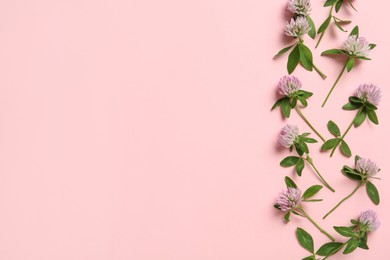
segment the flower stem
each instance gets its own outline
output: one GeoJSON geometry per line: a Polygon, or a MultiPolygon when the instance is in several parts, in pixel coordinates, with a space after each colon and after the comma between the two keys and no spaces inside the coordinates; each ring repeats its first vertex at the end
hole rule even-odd
{"type": "Polygon", "coordinates": [[[300,210],[305,217],[313,224],[318,228],[320,232],[327,236],[330,240],[334,242],[335,241],[336,241],[334,237],[333,237],[320,226],[301,208],[300,209],[300,210]]]}
{"type": "Polygon", "coordinates": [[[306,159],[305,159],[312,167],[324,185],[333,192],[335,192],[335,191],[327,182],[320,173],[314,164],[312,160],[308,155],[306,159]]]}
{"type": "Polygon", "coordinates": [[[326,140],[316,129],[309,121],[304,115],[298,106],[295,107],[295,108],[297,112],[300,116],[307,124],[317,135],[324,143],[326,140]]]}
{"type": "Polygon", "coordinates": [[[316,66],[313,62],[313,67],[322,78],[322,79],[326,79],[328,77],[316,66]]]}
{"type": "Polygon", "coordinates": [[[322,105],[322,107],[324,107],[329,98],[335,87],[341,78],[341,77],[343,74],[347,66],[348,62],[347,61],[343,68],[341,72],[333,85],[327,96],[322,105]]]}
{"type": "MultiPolygon", "coordinates": [[[[332,150],[332,151],[330,155],[330,157],[332,157],[336,149],[341,141],[344,140],[344,139],[346,135],[350,130],[354,124],[355,118],[354,118],[350,124],[347,129],[344,133],[340,138],[338,144],[336,145],[335,146],[332,150]]],[[[360,113],[362,109],[361,108],[358,110],[358,114],[360,113]]]]}
{"type": "MultiPolygon", "coordinates": [[[[316,48],[318,47],[326,31],[326,28],[321,34],[319,39],[315,47],[316,48]]],[[[337,1],[331,6],[331,8],[329,14],[327,18],[328,19],[333,16],[332,11],[333,13],[333,9],[337,1]]]]}
{"type": "Polygon", "coordinates": [[[329,215],[335,210],[344,202],[356,193],[356,191],[363,185],[362,181],[352,192],[353,193],[351,193],[343,199],[333,208],[322,218],[324,219],[329,215]]]}

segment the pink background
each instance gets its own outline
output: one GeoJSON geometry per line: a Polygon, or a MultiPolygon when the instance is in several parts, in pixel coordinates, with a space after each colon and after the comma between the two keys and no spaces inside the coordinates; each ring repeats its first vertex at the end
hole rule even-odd
{"type": "MultiPolygon", "coordinates": [[[[292,175],[302,188],[319,183],[309,168],[299,180],[290,170],[279,167],[279,161],[289,152],[278,148],[276,141],[280,128],[286,123],[278,111],[270,112],[278,79],[286,73],[287,56],[272,61],[273,54],[288,43],[283,35],[283,26],[288,16],[285,10],[286,1],[224,0],[129,0],[64,0],[2,1],[0,7],[0,260],[134,260],[300,259],[308,254],[297,243],[293,233],[298,225],[314,235],[316,247],[328,240],[308,222],[295,216],[287,226],[282,221],[282,215],[271,207],[283,186],[284,175],[292,175]]],[[[340,15],[360,25],[361,34],[379,45],[372,53],[373,61],[363,62],[341,81],[325,109],[320,109],[320,104],[342,66],[342,62],[318,56],[325,48],[340,47],[347,35],[332,26],[319,49],[314,52],[316,64],[330,76],[324,81],[316,74],[298,68],[295,74],[301,78],[305,89],[315,93],[304,112],[327,138],[326,122],[332,118],[344,130],[355,114],[340,109],[354,89],[362,82],[374,82],[383,88],[384,96],[378,115],[381,122],[379,127],[366,123],[358,129],[353,129],[347,138],[354,153],[374,159],[381,165],[383,181],[375,181],[382,195],[382,204],[376,208],[362,190],[325,221],[319,221],[330,232],[333,225],[346,225],[364,209],[373,207],[380,215],[383,227],[369,237],[370,250],[358,252],[340,259],[388,259],[390,190],[388,174],[390,163],[388,155],[390,123],[387,119],[389,111],[388,70],[390,63],[388,24],[382,21],[387,18],[389,5],[385,2],[356,1],[357,13],[348,7],[340,15]]],[[[339,172],[343,164],[352,165],[353,159],[348,159],[337,153],[332,159],[318,152],[320,145],[311,145],[312,156],[322,172],[337,189],[335,195],[324,189],[318,197],[326,198],[323,204],[308,204],[307,211],[318,220],[332,206],[356,186],[339,172]]],[[[313,17],[318,27],[329,11],[321,7],[323,1],[313,1],[313,17]]],[[[309,128],[294,113],[289,121],[298,124],[304,132],[309,128]]],[[[313,48],[314,42],[307,37],[307,44],[313,48]]]]}

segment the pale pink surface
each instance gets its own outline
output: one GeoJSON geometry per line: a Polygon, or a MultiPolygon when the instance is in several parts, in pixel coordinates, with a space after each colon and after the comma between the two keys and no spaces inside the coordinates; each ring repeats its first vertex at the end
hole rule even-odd
{"type": "MultiPolygon", "coordinates": [[[[273,54],[288,44],[283,29],[289,14],[285,8],[288,1],[223,0],[196,0],[137,1],[113,0],[91,1],[84,0],[0,1],[0,260],[173,260],[300,259],[308,254],[295,241],[294,232],[298,225],[313,233],[317,247],[328,240],[308,222],[294,217],[288,225],[283,224],[282,217],[272,206],[283,186],[284,175],[292,175],[302,189],[319,182],[308,168],[299,180],[290,169],[282,169],[277,164],[289,151],[278,147],[277,138],[280,130],[286,123],[278,111],[270,112],[279,78],[286,74],[286,56],[272,61],[273,54]]],[[[353,24],[360,24],[361,35],[379,46],[371,52],[372,61],[363,62],[342,79],[324,110],[320,105],[343,64],[332,59],[319,57],[320,52],[328,48],[341,47],[347,36],[332,26],[314,56],[317,64],[329,77],[325,82],[315,73],[309,73],[298,67],[296,74],[302,81],[304,89],[315,93],[304,112],[327,138],[326,121],[333,118],[344,131],[355,113],[339,109],[360,83],[373,82],[382,88],[384,96],[378,114],[381,123],[379,127],[366,123],[350,132],[347,139],[354,153],[374,159],[383,170],[377,175],[384,180],[375,182],[381,193],[382,203],[376,208],[362,190],[321,223],[331,233],[331,225],[347,225],[350,218],[357,218],[362,210],[372,208],[379,213],[383,226],[369,237],[370,250],[335,259],[388,259],[390,204],[388,147],[390,130],[388,78],[390,38],[387,33],[388,2],[357,1],[358,14],[349,7],[338,16],[353,19],[353,24]]],[[[353,159],[346,159],[337,152],[332,159],[318,152],[320,144],[311,146],[312,156],[325,177],[338,191],[334,194],[325,189],[317,196],[327,199],[321,204],[310,204],[306,211],[319,220],[333,205],[354,188],[354,184],[339,172],[343,164],[353,165],[353,159]]],[[[312,15],[318,27],[329,11],[321,7],[323,1],[313,1],[312,15]]],[[[304,131],[311,130],[293,113],[288,122],[296,124],[304,131]]],[[[314,47],[314,41],[306,37],[308,46],[314,47]]]]}

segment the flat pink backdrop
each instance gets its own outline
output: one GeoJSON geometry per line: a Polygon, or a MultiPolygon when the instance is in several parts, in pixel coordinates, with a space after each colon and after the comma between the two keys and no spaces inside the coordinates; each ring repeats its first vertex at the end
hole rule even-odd
{"type": "MultiPolygon", "coordinates": [[[[303,189],[318,182],[312,171],[306,168],[302,178],[297,178],[291,170],[279,167],[279,161],[289,152],[278,148],[277,138],[280,128],[288,122],[298,124],[304,132],[310,130],[294,113],[289,120],[283,120],[279,111],[270,112],[279,78],[286,74],[286,56],[274,61],[272,56],[288,43],[283,35],[283,25],[290,15],[285,11],[286,1],[224,0],[107,0],[2,1],[0,7],[0,260],[211,260],[300,259],[307,255],[293,236],[298,225],[313,233],[317,247],[328,240],[305,220],[293,217],[291,223],[284,224],[281,216],[272,206],[278,194],[284,187],[284,175],[292,176],[303,189]]],[[[382,181],[375,181],[381,193],[382,203],[376,208],[362,190],[325,221],[319,221],[330,232],[333,225],[346,225],[364,209],[373,208],[381,215],[382,228],[369,236],[370,251],[359,250],[348,256],[333,259],[364,260],[368,259],[387,260],[390,235],[389,150],[390,110],[388,85],[390,58],[387,16],[390,6],[388,2],[356,1],[357,13],[348,7],[339,16],[352,19],[354,25],[359,23],[362,35],[379,45],[372,53],[373,61],[362,62],[348,75],[342,79],[327,107],[321,110],[320,104],[343,65],[342,61],[318,56],[324,49],[339,47],[347,36],[332,25],[319,49],[314,51],[315,63],[330,76],[324,81],[317,75],[298,68],[295,74],[301,78],[305,89],[315,93],[304,112],[327,137],[326,122],[331,118],[345,130],[355,113],[341,110],[348,97],[361,82],[372,82],[382,86],[384,97],[378,113],[380,126],[365,123],[359,128],[351,131],[347,139],[354,153],[374,159],[380,164],[382,181]]],[[[324,189],[318,196],[326,199],[322,204],[310,204],[307,211],[319,220],[328,209],[356,186],[339,172],[343,164],[353,165],[353,161],[337,153],[332,159],[319,151],[320,143],[312,146],[312,156],[322,172],[337,189],[335,195],[324,189]]],[[[326,17],[328,10],[321,7],[324,1],[313,1],[313,19],[318,26],[326,17]]],[[[315,42],[307,38],[306,43],[313,48],[315,42]]]]}

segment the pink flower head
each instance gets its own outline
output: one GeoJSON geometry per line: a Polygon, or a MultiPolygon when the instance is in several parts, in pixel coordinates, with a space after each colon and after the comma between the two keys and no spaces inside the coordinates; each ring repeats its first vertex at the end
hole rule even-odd
{"type": "Polygon", "coordinates": [[[343,48],[349,55],[357,56],[368,57],[371,48],[368,41],[363,37],[358,37],[355,35],[350,35],[344,43],[343,48]]]}
{"type": "Polygon", "coordinates": [[[288,75],[281,78],[278,84],[278,91],[281,95],[290,97],[291,96],[299,90],[301,89],[302,84],[300,80],[297,77],[288,75]]]}
{"type": "Polygon", "coordinates": [[[281,193],[280,193],[279,197],[277,201],[277,205],[279,206],[281,210],[287,212],[296,209],[300,204],[302,199],[301,196],[302,193],[300,189],[296,188],[289,187],[281,193]]]}
{"type": "Polygon", "coordinates": [[[381,224],[379,219],[377,213],[372,210],[368,210],[361,212],[361,213],[358,220],[361,226],[367,231],[375,231],[380,227],[380,223],[381,224]]]}
{"type": "Polygon", "coordinates": [[[284,127],[283,127],[279,137],[279,144],[287,148],[291,147],[295,142],[297,137],[299,136],[299,129],[297,126],[288,124],[284,127]]]}
{"type": "Polygon", "coordinates": [[[285,26],[285,34],[288,36],[296,37],[300,37],[306,34],[311,28],[308,21],[306,17],[298,16],[294,21],[293,17],[290,22],[288,22],[285,26]]]}
{"type": "Polygon", "coordinates": [[[369,159],[365,158],[361,158],[357,160],[355,167],[356,170],[360,173],[367,176],[373,176],[377,174],[380,170],[380,169],[377,164],[373,161],[369,159]]]}
{"type": "Polygon", "coordinates": [[[294,14],[302,16],[306,16],[310,15],[311,9],[311,5],[310,0],[289,0],[288,2],[287,9],[290,11],[294,14]]]}
{"type": "Polygon", "coordinates": [[[373,84],[361,84],[356,90],[354,94],[354,96],[355,96],[368,102],[376,106],[379,105],[380,101],[382,96],[381,89],[376,86],[373,84]]]}

